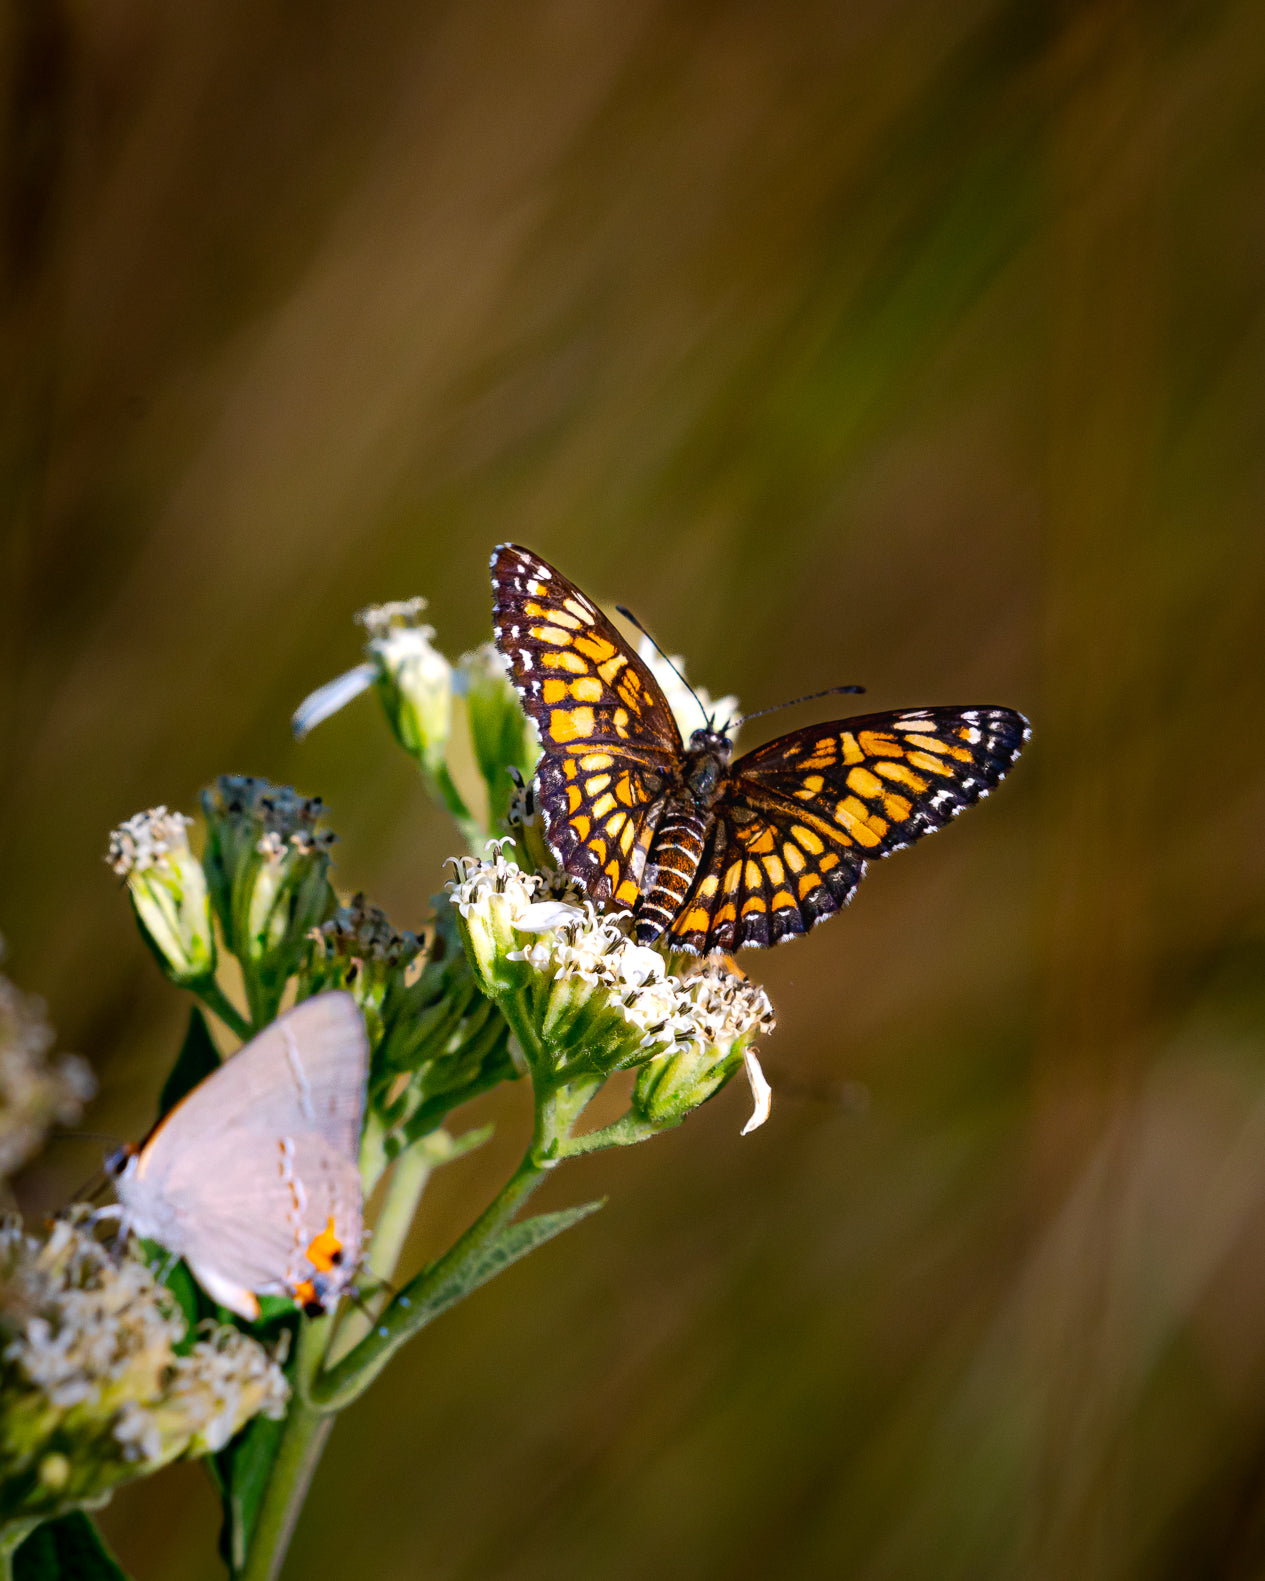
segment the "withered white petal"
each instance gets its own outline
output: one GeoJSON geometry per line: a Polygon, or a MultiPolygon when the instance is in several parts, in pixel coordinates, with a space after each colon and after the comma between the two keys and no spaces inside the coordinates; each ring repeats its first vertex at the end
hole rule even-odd
{"type": "Polygon", "coordinates": [[[317,725],[340,710],[372,685],[376,669],[372,663],[362,663],[313,691],[294,711],[291,721],[292,733],[297,740],[301,740],[317,725]]]}
{"type": "Polygon", "coordinates": [[[751,1090],[754,1105],[752,1114],[739,1134],[746,1135],[764,1124],[770,1115],[772,1090],[754,1053],[748,1048],[743,1052],[744,1066],[751,1090]]]}

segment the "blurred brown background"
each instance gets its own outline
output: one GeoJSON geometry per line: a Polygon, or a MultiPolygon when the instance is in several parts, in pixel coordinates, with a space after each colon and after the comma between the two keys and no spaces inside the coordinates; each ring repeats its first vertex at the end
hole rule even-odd
{"type": "MultiPolygon", "coordinates": [[[[746,1098],[736,1087],[668,1138],[564,1172],[548,1205],[610,1192],[608,1209],[438,1323],[338,1427],[286,1573],[453,1581],[669,1578],[1232,1578],[1265,1575],[1265,1020],[1260,655],[1265,619],[1265,16],[1253,0],[1041,4],[1028,0],[862,0],[783,7],[695,0],[448,4],[15,0],[5,12],[3,538],[0,562],[0,920],[15,981],[46,996],[65,1045],[92,1057],[104,1089],[86,1123],[127,1136],[144,1131],[186,1010],[144,953],[102,854],[111,825],[156,801],[188,809],[218,771],[256,772],[326,796],[340,837],[338,878],[416,925],[457,843],[365,700],[296,747],[286,717],[303,693],[357,659],[354,608],[421,591],[450,654],[489,634],[488,550],[509,537],[545,553],[594,596],[630,603],[702,684],[758,707],[842,680],[868,683],[867,706],[1005,701],[1031,714],[1036,739],[1005,788],[943,836],[873,872],[851,910],[807,939],[746,963],[776,1000],[773,1122],[740,1142],[746,1098]]],[[[216,1504],[198,1469],[176,1469],[117,1498],[103,1524],[138,1579],[215,1577],[216,1504]]],[[[498,1142],[438,1179],[415,1260],[456,1232],[506,1172],[523,1136],[523,1094],[488,1103],[498,1142]]],[[[95,1167],[101,1144],[60,1142],[21,1185],[28,1212],[61,1202],[95,1167]]],[[[755,725],[747,743],[830,712],[821,703],[755,725]]]]}

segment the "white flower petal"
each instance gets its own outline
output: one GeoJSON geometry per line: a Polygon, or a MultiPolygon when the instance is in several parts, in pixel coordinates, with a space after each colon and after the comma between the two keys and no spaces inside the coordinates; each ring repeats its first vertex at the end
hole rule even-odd
{"type": "Polygon", "coordinates": [[[515,930],[538,933],[552,930],[567,924],[582,923],[585,919],[585,912],[579,907],[557,900],[528,903],[513,921],[515,930]]]}
{"type": "Polygon", "coordinates": [[[311,693],[293,713],[291,723],[293,735],[300,741],[317,725],[338,711],[368,688],[372,683],[376,672],[374,664],[364,663],[337,677],[311,693]]]}
{"type": "Polygon", "coordinates": [[[742,1129],[740,1135],[746,1135],[761,1126],[768,1119],[771,1107],[772,1090],[755,1055],[750,1049],[745,1049],[743,1055],[746,1074],[750,1085],[754,1106],[752,1115],[742,1129]]]}

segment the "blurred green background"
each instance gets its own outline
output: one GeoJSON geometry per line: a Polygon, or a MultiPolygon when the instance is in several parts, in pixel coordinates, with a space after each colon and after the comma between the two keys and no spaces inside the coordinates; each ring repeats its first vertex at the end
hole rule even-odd
{"type": "MultiPolygon", "coordinates": [[[[740,1142],[747,1095],[735,1087],[667,1138],[564,1171],[546,1207],[609,1191],[608,1208],[430,1329],[337,1428],[293,1550],[288,1575],[558,1581],[564,1578],[1232,1578],[1265,1575],[1265,944],[1261,662],[1265,615],[1265,13],[1251,0],[706,3],[702,0],[446,4],[13,0],[5,15],[3,541],[0,551],[0,921],[14,981],[46,996],[65,1045],[90,1055],[103,1087],[86,1124],[130,1137],[145,1131],[187,1009],[159,979],[102,857],[110,826],[157,801],[186,809],[217,772],[257,772],[327,798],[339,836],[337,879],[416,926],[457,842],[366,700],[295,746],[286,719],[303,694],[357,659],[356,607],[421,592],[450,654],[489,635],[488,550],[507,537],[536,548],[596,597],[630,603],[701,684],[758,708],[834,682],[865,681],[868,707],[1001,701],[1030,714],[1036,737],[1003,790],[941,837],[875,870],[844,917],[747,965],[775,999],[773,1121],[740,1142]]],[[[192,1466],[120,1494],[102,1522],[138,1580],[215,1577],[216,1500],[192,1466]]],[[[497,1143],[439,1176],[412,1262],[445,1243],[492,1193],[521,1146],[527,1104],[516,1089],[478,1106],[497,1143]]],[[[60,1204],[95,1168],[100,1143],[61,1141],[19,1184],[28,1213],[60,1204]]],[[[753,726],[746,743],[831,713],[822,703],[753,726]]]]}

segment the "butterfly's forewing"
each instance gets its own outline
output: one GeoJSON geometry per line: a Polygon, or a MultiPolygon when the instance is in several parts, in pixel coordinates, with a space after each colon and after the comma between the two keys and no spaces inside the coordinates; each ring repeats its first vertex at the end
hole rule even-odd
{"type": "Polygon", "coordinates": [[[984,795],[1005,776],[1029,735],[1027,721],[1010,709],[991,707],[935,707],[864,716],[793,732],[749,753],[734,765],[717,809],[713,838],[689,898],[669,931],[678,947],[703,951],[772,944],[815,924],[847,903],[864,873],[866,860],[888,855],[937,828],[984,795]]]}
{"type": "Polygon", "coordinates": [[[503,545],[492,556],[494,635],[524,707],[538,729],[543,751],[537,774],[537,793],[550,842],[566,870],[580,879],[593,899],[629,909],[639,897],[641,877],[665,787],[674,780],[683,750],[680,734],[664,694],[645,664],[591,600],[544,561],[519,546],[503,545]]]}
{"type": "Polygon", "coordinates": [[[347,1272],[358,1260],[363,1229],[358,1157],[369,1051],[362,1018],[350,994],[331,992],[313,997],[280,1017],[190,1093],[163,1120],[139,1152],[133,1175],[117,1183],[129,1215],[219,1284],[214,1293],[235,1288],[245,1292],[285,1293],[307,1276],[306,1248],[332,1224],[347,1272]]]}

